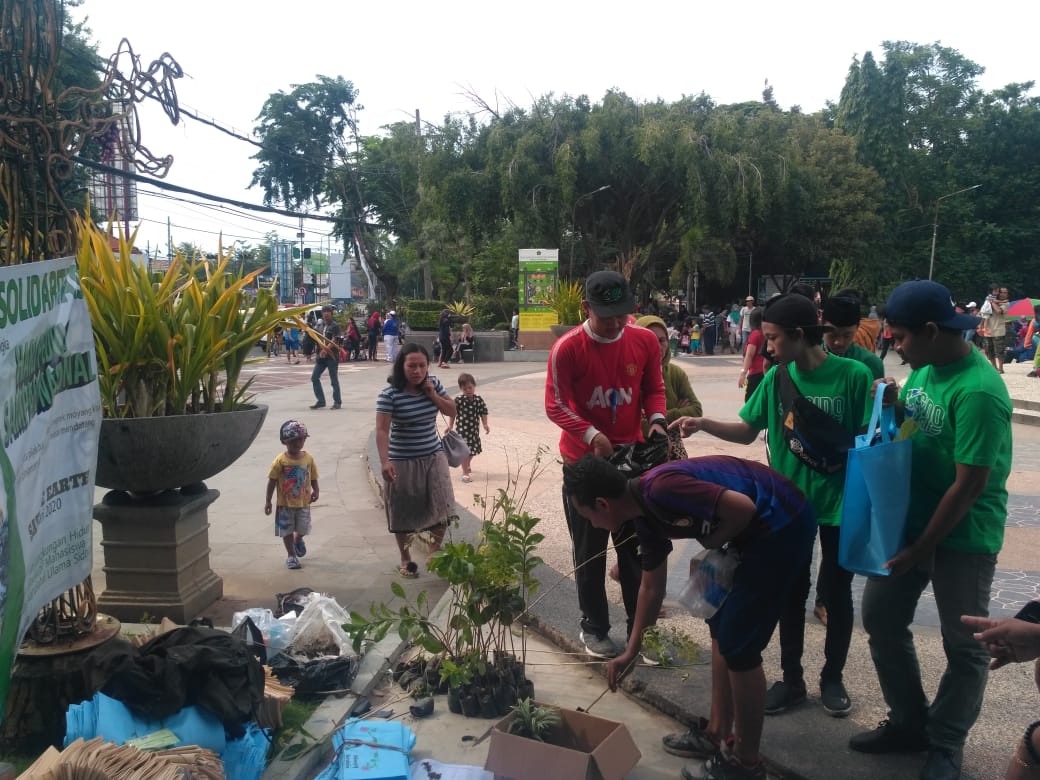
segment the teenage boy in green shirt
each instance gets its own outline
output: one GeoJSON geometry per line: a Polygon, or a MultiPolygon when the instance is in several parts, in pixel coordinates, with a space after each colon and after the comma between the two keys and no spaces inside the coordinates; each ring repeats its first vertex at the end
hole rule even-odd
{"type": "MultiPolygon", "coordinates": [[[[956,312],[949,290],[933,281],[913,281],[898,286],[889,297],[886,312],[897,352],[911,365],[911,372],[898,397],[897,412],[905,414],[900,433],[913,443],[910,508],[907,517],[907,543],[887,565],[891,575],[869,579],[863,597],[863,622],[889,714],[878,728],[852,737],[850,748],[870,753],[929,751],[921,780],[955,780],[960,777],[963,743],[980,710],[987,678],[987,649],[973,638],[972,629],[961,622],[961,615],[987,617],[992,580],[1006,520],[1006,484],[1011,462],[1011,403],[1005,384],[984,356],[963,338],[963,331],[977,325],[977,318],[956,312]],[[924,694],[910,627],[919,598],[930,583],[935,597],[948,664],[931,705],[924,694]]],[[[886,390],[895,402],[894,379],[886,390]]]]}
{"type": "Polygon", "coordinates": [[[831,329],[824,333],[824,347],[829,353],[858,361],[868,368],[875,379],[884,377],[884,366],[881,360],[873,353],[854,343],[860,322],[860,303],[858,299],[849,294],[839,293],[827,299],[823,306],[823,324],[831,329]]]}
{"type": "MultiPolygon", "coordinates": [[[[865,429],[870,417],[869,395],[873,377],[862,363],[828,354],[821,348],[825,328],[820,325],[815,304],[800,294],[791,293],[774,298],[765,307],[762,326],[767,346],[780,366],[769,371],[740,412],[739,422],[723,422],[705,418],[683,417],[669,427],[679,427],[685,436],[700,430],[730,442],[751,444],[762,429],[768,430],[772,467],[796,484],[809,499],[817,515],[821,544],[821,574],[828,597],[829,617],[826,629],[825,662],[820,679],[821,700],[827,712],[836,717],[846,716],[852,704],[843,683],[843,673],[853,629],[852,574],[837,565],[839,530],[844,483],[844,469],[826,475],[807,466],[789,446],[784,435],[785,415],[778,378],[779,370],[787,370],[798,391],[840,424],[851,437],[865,429]]],[[[792,589],[779,621],[783,680],[773,684],[766,695],[765,714],[777,714],[805,701],[807,692],[801,662],[804,643],[805,605],[810,586],[810,562],[805,563],[792,589]]]]}
{"type": "MultiPolygon", "coordinates": [[[[822,310],[822,321],[826,329],[823,338],[825,350],[831,354],[854,360],[865,365],[876,380],[884,377],[884,365],[878,356],[855,343],[855,339],[861,323],[861,307],[858,295],[854,291],[846,289],[839,291],[825,301],[822,310]]],[[[827,594],[822,579],[817,577],[814,614],[825,626],[828,622],[827,603],[827,594]]]]}

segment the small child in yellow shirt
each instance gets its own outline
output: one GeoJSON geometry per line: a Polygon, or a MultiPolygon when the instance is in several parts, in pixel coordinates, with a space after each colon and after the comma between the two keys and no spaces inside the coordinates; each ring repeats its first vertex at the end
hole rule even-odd
{"type": "Polygon", "coordinates": [[[272,499],[277,489],[277,510],[275,514],[275,534],[282,538],[287,555],[286,565],[288,569],[302,569],[299,559],[307,554],[304,538],[311,530],[310,505],[319,499],[318,470],[313,457],[302,449],[309,434],[303,423],[296,420],[288,420],[280,427],[280,440],[286,447],[286,451],[276,457],[270,469],[266,493],[265,514],[270,515],[272,511],[272,499]]]}

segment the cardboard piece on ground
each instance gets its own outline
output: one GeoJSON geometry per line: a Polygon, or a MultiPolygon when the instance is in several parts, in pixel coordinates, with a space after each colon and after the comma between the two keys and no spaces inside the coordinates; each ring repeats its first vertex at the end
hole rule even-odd
{"type": "Polygon", "coordinates": [[[558,708],[561,719],[561,726],[555,727],[544,742],[509,734],[508,725],[513,716],[508,715],[495,724],[492,730],[485,768],[502,780],[536,777],[542,780],[621,780],[639,761],[641,754],[627,729],[623,724],[572,710],[558,708]]]}

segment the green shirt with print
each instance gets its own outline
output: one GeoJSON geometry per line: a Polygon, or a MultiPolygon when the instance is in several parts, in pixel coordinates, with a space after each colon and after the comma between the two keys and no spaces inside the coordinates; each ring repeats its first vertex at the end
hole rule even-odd
{"type": "Polygon", "coordinates": [[[947,366],[927,366],[911,372],[901,392],[906,418],[900,430],[900,437],[911,439],[913,448],[911,494],[907,525],[907,539],[912,541],[919,537],[930,520],[943,496],[955,480],[956,464],[990,467],[991,472],[984,490],[962,519],[940,543],[941,547],[972,553],[997,553],[1001,550],[1007,513],[1006,481],[1010,472],[1012,453],[1011,419],[1012,405],[1005,383],[981,352],[972,348],[967,356],[947,366]]]}
{"type": "MultiPolygon", "coordinates": [[[[775,368],[767,373],[755,392],[740,411],[740,418],[758,430],[767,429],[770,446],[771,466],[796,484],[812,503],[819,525],[840,525],[845,470],[828,475],[817,472],[802,463],[787,447],[782,428],[783,412],[775,368]]],[[[870,393],[873,380],[869,371],[861,362],[829,354],[824,362],[812,372],[800,372],[792,362],[788,367],[795,386],[818,407],[829,414],[853,435],[866,428],[872,411],[870,393]]]]}
{"type": "Polygon", "coordinates": [[[885,376],[885,372],[883,363],[878,356],[871,352],[856,344],[851,344],[843,356],[848,359],[852,359],[865,365],[872,374],[874,379],[880,379],[885,376]]]}

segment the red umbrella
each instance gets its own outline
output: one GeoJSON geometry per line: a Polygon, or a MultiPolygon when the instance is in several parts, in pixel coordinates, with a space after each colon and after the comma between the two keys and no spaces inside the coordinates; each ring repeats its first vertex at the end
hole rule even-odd
{"type": "Polygon", "coordinates": [[[1012,317],[1027,317],[1034,315],[1034,307],[1040,304],[1040,298],[1024,298],[1011,302],[1005,315],[1012,317]]]}

